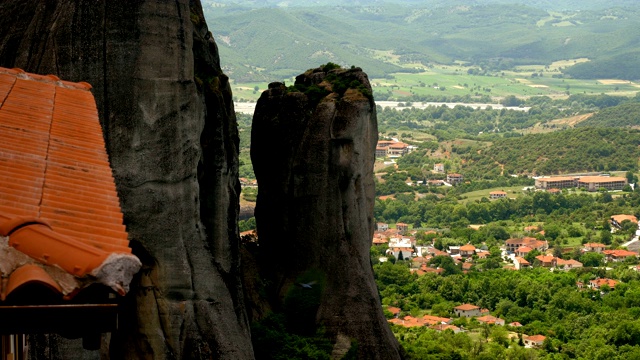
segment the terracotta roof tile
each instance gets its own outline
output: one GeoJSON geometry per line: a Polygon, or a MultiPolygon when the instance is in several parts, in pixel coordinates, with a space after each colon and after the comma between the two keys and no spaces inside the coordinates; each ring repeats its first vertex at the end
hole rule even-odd
{"type": "Polygon", "coordinates": [[[468,311],[473,310],[480,309],[479,307],[471,304],[464,304],[460,305],[453,308],[459,310],[464,311],[468,311]]]}
{"type": "Polygon", "coordinates": [[[0,68],[0,233],[0,256],[0,271],[8,280],[5,285],[0,284],[0,295],[4,298],[15,289],[27,283],[40,283],[66,296],[74,292],[80,284],[60,286],[58,276],[55,281],[50,275],[61,269],[78,278],[90,277],[112,288],[122,294],[128,290],[128,283],[141,264],[139,260],[132,255],[104,142],[94,99],[89,84],[62,81],[55,76],[31,74],[18,69],[0,68]],[[129,266],[128,280],[116,279],[109,272],[109,266],[125,263],[129,266]],[[9,257],[22,256],[18,253],[27,254],[35,262],[8,267],[9,257]]]}

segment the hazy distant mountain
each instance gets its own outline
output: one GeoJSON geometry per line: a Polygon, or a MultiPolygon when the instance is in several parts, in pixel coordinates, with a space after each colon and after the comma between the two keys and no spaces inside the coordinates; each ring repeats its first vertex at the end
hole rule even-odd
{"type": "Polygon", "coordinates": [[[220,4],[240,6],[249,8],[270,7],[298,7],[321,6],[362,6],[388,4],[395,4],[425,7],[444,6],[455,6],[466,5],[470,6],[494,4],[516,4],[539,8],[547,10],[583,10],[602,9],[620,6],[638,6],[638,0],[352,0],[347,3],[341,0],[247,0],[243,1],[235,0],[203,0],[203,6],[214,4],[220,4]]]}
{"type": "Polygon", "coordinates": [[[611,58],[640,50],[640,0],[564,0],[423,0],[363,0],[347,4],[334,0],[298,0],[294,1],[258,0],[254,1],[204,0],[205,15],[227,65],[226,72],[239,82],[282,80],[329,61],[347,66],[354,65],[362,67],[373,77],[381,77],[394,72],[415,70],[399,67],[411,63],[448,63],[459,59],[479,66],[500,70],[523,64],[548,64],[552,61],[585,57],[590,59],[611,58]]]}

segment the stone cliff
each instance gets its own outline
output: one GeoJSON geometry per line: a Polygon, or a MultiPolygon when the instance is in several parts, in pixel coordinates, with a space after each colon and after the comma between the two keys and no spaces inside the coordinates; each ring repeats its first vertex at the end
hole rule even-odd
{"type": "Polygon", "coordinates": [[[134,281],[120,318],[120,331],[104,339],[102,352],[82,352],[80,343],[55,336],[30,336],[30,358],[65,359],[210,359],[254,359],[245,300],[251,305],[252,318],[259,318],[271,310],[287,312],[296,332],[304,333],[321,324],[335,344],[333,355],[337,358],[356,347],[361,359],[398,359],[399,348],[382,314],[369,259],[374,194],[372,168],[377,135],[375,108],[368,79],[360,69],[316,69],[299,76],[293,88],[273,83],[260,100],[254,121],[252,157],[260,185],[257,215],[262,256],[267,262],[248,262],[254,273],[241,275],[237,222],[239,210],[238,135],[228,78],[222,73],[217,48],[204,20],[199,0],[2,0],[0,4],[0,65],[92,84],[132,248],[144,266],[134,281]],[[268,304],[252,305],[262,301],[256,289],[266,279],[268,304]],[[257,283],[245,297],[241,277],[257,283]],[[260,267],[266,273],[255,275],[260,267]]]}
{"type": "MultiPolygon", "coordinates": [[[[66,80],[92,83],[132,247],[143,262],[143,269],[135,281],[120,321],[121,332],[112,334],[109,351],[112,359],[194,359],[209,358],[252,359],[253,353],[240,278],[237,224],[239,187],[238,176],[238,137],[228,78],[222,73],[216,46],[208,29],[198,0],[33,0],[2,0],[0,6],[0,65],[42,74],[54,74],[66,80]]],[[[32,358],[100,358],[100,354],[79,353],[78,344],[61,340],[56,336],[34,336],[32,340],[32,358]]]]}
{"type": "Polygon", "coordinates": [[[358,357],[368,359],[395,359],[400,357],[398,345],[383,315],[371,267],[369,250],[373,231],[373,214],[374,194],[373,168],[377,135],[377,119],[368,78],[359,68],[341,69],[329,64],[296,77],[295,85],[288,88],[282,83],[272,83],[258,101],[253,121],[251,156],[259,188],[256,210],[256,218],[264,272],[272,285],[269,299],[273,309],[284,313],[294,331],[311,333],[317,325],[322,325],[334,343],[334,357],[338,358],[357,345],[358,357]]]}

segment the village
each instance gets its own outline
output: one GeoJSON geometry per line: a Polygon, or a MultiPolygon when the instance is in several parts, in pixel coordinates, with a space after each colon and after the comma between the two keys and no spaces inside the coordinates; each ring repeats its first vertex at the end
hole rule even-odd
{"type": "MultiPolygon", "coordinates": [[[[445,275],[446,270],[433,264],[432,260],[437,257],[450,258],[465,274],[472,271],[483,271],[475,266],[478,262],[492,255],[484,243],[478,246],[469,243],[462,245],[450,245],[442,250],[435,247],[435,238],[428,244],[420,244],[416,239],[417,232],[410,230],[410,224],[396,223],[394,229],[385,223],[377,223],[372,242],[374,246],[386,248],[385,255],[377,259],[381,262],[391,261],[396,262],[402,261],[407,262],[411,272],[419,276],[430,274],[445,275]]],[[[523,233],[530,235],[507,239],[500,248],[500,258],[504,269],[515,271],[524,271],[529,268],[547,268],[551,271],[566,271],[583,268],[583,263],[573,259],[565,260],[550,248],[548,241],[544,239],[544,232],[539,225],[523,227],[523,233]],[[532,253],[539,254],[531,257],[532,253]]],[[[388,321],[392,324],[405,327],[428,327],[436,331],[450,330],[456,333],[467,331],[463,325],[466,321],[454,325],[455,319],[430,315],[415,316],[397,307],[389,306],[384,308],[392,315],[388,321]]],[[[635,236],[620,249],[608,249],[608,245],[592,242],[584,243],[578,250],[582,253],[596,253],[604,256],[605,265],[623,262],[640,257],[640,226],[635,236]]],[[[514,331],[523,325],[517,322],[506,324],[504,319],[492,315],[489,309],[479,307],[474,304],[465,303],[454,307],[452,312],[459,318],[465,318],[479,326],[503,326],[514,331]]],[[[603,296],[616,288],[620,281],[608,278],[598,278],[583,282],[575,282],[575,291],[593,291],[603,296]]],[[[510,332],[510,337],[518,337],[524,347],[531,348],[540,348],[547,337],[539,334],[529,335],[510,332]]],[[[628,221],[638,225],[636,216],[621,214],[611,216],[609,220],[613,233],[622,228],[622,222],[628,221]]],[[[640,271],[640,265],[631,265],[631,270],[640,271]]],[[[440,232],[431,230],[426,232],[437,237],[440,232]]]]}

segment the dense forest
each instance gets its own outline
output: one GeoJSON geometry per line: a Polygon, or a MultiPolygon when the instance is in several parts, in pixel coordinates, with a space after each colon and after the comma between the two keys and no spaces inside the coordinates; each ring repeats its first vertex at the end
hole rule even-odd
{"type": "Polygon", "coordinates": [[[494,177],[502,172],[509,174],[523,174],[548,175],[577,172],[600,171],[621,171],[636,170],[640,153],[640,131],[636,130],[597,128],[581,128],[554,132],[547,134],[535,134],[519,138],[506,138],[495,140],[491,146],[480,151],[469,150],[461,157],[466,161],[465,170],[470,176],[487,178],[494,177]]]}
{"type": "Polygon", "coordinates": [[[640,126],[640,103],[635,102],[631,103],[627,103],[601,110],[593,116],[586,120],[577,124],[576,127],[591,127],[595,126],[612,128],[613,127],[635,127],[640,126]]]}
{"type": "Polygon", "coordinates": [[[609,79],[615,79],[636,80],[640,79],[640,52],[632,52],[610,57],[598,59],[593,61],[574,65],[564,70],[564,73],[574,78],[583,79],[592,79],[596,78],[609,79]]]}

